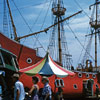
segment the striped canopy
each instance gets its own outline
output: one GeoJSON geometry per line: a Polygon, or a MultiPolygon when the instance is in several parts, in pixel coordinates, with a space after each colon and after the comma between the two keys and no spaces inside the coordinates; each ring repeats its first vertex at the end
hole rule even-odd
{"type": "Polygon", "coordinates": [[[56,75],[58,77],[66,77],[68,75],[74,75],[74,72],[72,72],[68,70],[64,69],[59,65],[53,61],[53,59],[49,56],[48,52],[46,55],[42,60],[35,64],[26,68],[18,70],[21,72],[25,72],[24,73],[30,76],[32,76],[36,74],[44,75],[47,76],[56,75]]]}

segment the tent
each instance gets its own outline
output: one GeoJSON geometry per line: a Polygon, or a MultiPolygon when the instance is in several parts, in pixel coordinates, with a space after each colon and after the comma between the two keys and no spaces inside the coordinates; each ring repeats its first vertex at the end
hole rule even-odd
{"type": "Polygon", "coordinates": [[[68,75],[74,75],[75,73],[71,71],[67,70],[63,68],[59,65],[53,61],[53,59],[49,56],[48,52],[45,57],[37,63],[26,68],[18,70],[20,71],[18,72],[22,72],[30,76],[32,76],[36,74],[47,76],[56,75],[58,77],[66,77],[68,75]]]}

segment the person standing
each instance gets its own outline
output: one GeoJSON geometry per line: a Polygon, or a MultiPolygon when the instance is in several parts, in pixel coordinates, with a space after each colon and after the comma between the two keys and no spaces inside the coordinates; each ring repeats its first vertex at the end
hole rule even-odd
{"type": "Polygon", "coordinates": [[[39,100],[38,94],[39,90],[39,88],[37,84],[39,80],[38,77],[34,76],[32,77],[33,85],[29,92],[29,95],[31,95],[31,100],[39,100]]]}
{"type": "Polygon", "coordinates": [[[58,87],[58,91],[55,95],[55,99],[53,100],[64,100],[63,95],[63,89],[60,87],[58,87]]]}
{"type": "Polygon", "coordinates": [[[15,84],[14,89],[14,100],[24,100],[25,98],[25,93],[23,83],[19,81],[19,74],[15,73],[14,75],[13,73],[13,80],[15,84]]]}
{"type": "Polygon", "coordinates": [[[42,100],[52,100],[52,93],[51,88],[49,84],[49,79],[48,78],[44,76],[42,79],[42,83],[44,84],[44,87],[42,91],[42,100]]]}

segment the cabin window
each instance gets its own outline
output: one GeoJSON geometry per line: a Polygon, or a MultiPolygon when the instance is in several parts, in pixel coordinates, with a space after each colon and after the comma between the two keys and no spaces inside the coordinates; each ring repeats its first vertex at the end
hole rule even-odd
{"type": "Polygon", "coordinates": [[[12,57],[12,56],[7,53],[2,51],[3,58],[5,63],[11,66],[13,66],[12,57]]]}
{"type": "Polygon", "coordinates": [[[89,74],[86,74],[86,78],[89,78],[89,74]]]}
{"type": "Polygon", "coordinates": [[[76,84],[73,85],[74,89],[78,89],[78,88],[76,84]]]}
{"type": "Polygon", "coordinates": [[[96,78],[96,75],[94,74],[91,76],[94,78],[96,78]]]}
{"type": "Polygon", "coordinates": [[[78,73],[78,75],[81,79],[82,76],[82,73],[78,73]]]}
{"type": "Polygon", "coordinates": [[[32,63],[32,59],[31,58],[27,58],[27,63],[30,64],[32,63]]]}
{"type": "Polygon", "coordinates": [[[56,79],[55,82],[56,87],[64,87],[64,84],[63,79],[56,79]]]}

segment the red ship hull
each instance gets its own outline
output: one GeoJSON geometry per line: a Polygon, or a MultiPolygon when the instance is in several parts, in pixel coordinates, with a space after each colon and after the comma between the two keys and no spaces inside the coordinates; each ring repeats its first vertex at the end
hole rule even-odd
{"type": "MultiPolygon", "coordinates": [[[[64,81],[64,88],[63,86],[64,96],[66,98],[73,98],[77,97],[77,98],[82,96],[83,94],[83,83],[84,81],[89,79],[93,80],[93,86],[91,85],[92,86],[92,90],[93,94],[94,95],[96,91],[96,87],[97,85],[100,89],[100,85],[99,78],[100,80],[99,76],[100,78],[99,74],[95,74],[91,72],[91,73],[86,72],[82,72],[76,71],[78,72],[74,72],[76,73],[75,76],[71,77],[72,76],[68,76],[64,78],[61,79],[64,81]],[[80,75],[81,73],[81,77],[80,75]]],[[[41,57],[39,57],[36,55],[36,51],[35,50],[22,45],[8,38],[1,33],[0,34],[0,45],[3,46],[1,47],[7,49],[8,50],[17,56],[18,60],[19,66],[21,69],[27,67],[36,63],[41,60],[41,57]],[[31,58],[31,63],[29,63],[27,62],[28,58],[31,58]]],[[[23,83],[25,87],[31,88],[32,84],[32,80],[31,77],[28,76],[24,74],[22,74],[20,78],[20,79],[23,83]]],[[[50,80],[50,84],[52,88],[53,91],[55,91],[55,76],[52,76],[48,79],[50,80]]],[[[41,88],[43,87],[43,83],[42,85],[40,81],[39,83],[39,87],[41,88]]],[[[40,79],[41,81],[41,76],[38,75],[38,76],[40,79]]],[[[59,78],[58,79],[59,81],[59,78]]]]}

